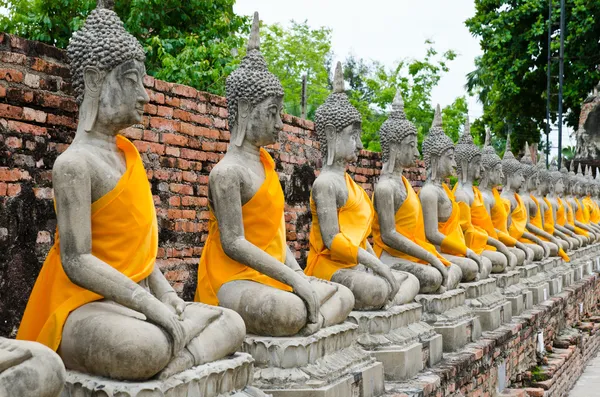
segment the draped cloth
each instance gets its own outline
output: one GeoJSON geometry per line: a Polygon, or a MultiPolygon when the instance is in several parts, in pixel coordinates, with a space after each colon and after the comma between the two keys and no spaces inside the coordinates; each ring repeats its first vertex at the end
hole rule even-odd
{"type": "MultiPolygon", "coordinates": [[[[92,255],[119,271],[133,281],[138,282],[148,277],[153,272],[158,246],[158,232],[156,215],[152,195],[142,160],[135,146],[125,138],[118,134],[116,142],[118,148],[124,152],[126,160],[126,170],[114,188],[91,205],[91,213],[92,255]]],[[[83,305],[104,298],[98,294],[75,285],[64,272],[60,255],[60,233],[57,229],[54,244],[48,254],[32,291],[16,339],[36,341],[43,344],[56,351],[61,342],[63,328],[69,314],[83,305]]]]}
{"type": "Polygon", "coordinates": [[[511,236],[508,230],[508,219],[510,211],[510,200],[501,197],[497,189],[493,187],[492,191],[494,198],[494,204],[491,209],[491,219],[493,226],[497,231],[498,239],[504,244],[510,247],[514,247],[518,240],[511,236]]]}
{"type": "MultiPolygon", "coordinates": [[[[263,165],[266,179],[251,199],[242,206],[242,216],[245,239],[279,261],[284,266],[287,250],[284,211],[284,196],[274,162],[266,150],[260,149],[260,160],[263,165]]],[[[217,294],[222,285],[228,282],[236,280],[250,280],[282,290],[292,291],[291,287],[231,258],[224,252],[221,241],[218,221],[211,207],[209,219],[208,237],[201,255],[198,271],[198,282],[195,297],[195,301],[213,305],[219,305],[217,294]]]]}
{"type": "Polygon", "coordinates": [[[576,220],[580,222],[585,224],[589,224],[589,214],[586,209],[584,205],[582,203],[578,198],[574,198],[577,204],[577,208],[575,212],[575,216],[576,220]]]}
{"type": "Polygon", "coordinates": [[[446,236],[443,240],[440,247],[442,252],[447,254],[465,257],[467,251],[467,247],[461,224],[461,213],[459,205],[456,201],[453,193],[446,184],[443,184],[443,188],[451,202],[452,206],[452,211],[448,219],[444,222],[438,222],[438,228],[439,232],[446,236]]]}
{"type": "MultiPolygon", "coordinates": [[[[480,203],[476,203],[477,198],[475,197],[471,206],[464,202],[458,202],[460,213],[460,225],[464,235],[467,247],[469,248],[479,255],[486,249],[494,249],[487,246],[488,234],[482,228],[475,226],[472,217],[472,209],[473,205],[478,206],[484,205],[481,197],[480,203]]],[[[455,194],[458,184],[454,185],[453,194],[455,194]]]]}
{"type": "Polygon", "coordinates": [[[600,220],[600,209],[599,209],[597,204],[590,196],[586,196],[583,200],[583,203],[587,210],[589,214],[589,220],[593,223],[597,224],[600,220]]]}
{"type": "Polygon", "coordinates": [[[339,228],[339,233],[334,237],[330,249],[324,244],[320,228],[319,220],[315,203],[311,195],[310,204],[312,216],[312,223],[309,240],[310,248],[305,271],[307,275],[327,280],[331,280],[334,273],[341,269],[353,267],[358,264],[358,248],[367,248],[367,238],[371,233],[371,227],[374,217],[374,210],[370,199],[364,189],[354,182],[346,172],[345,179],[348,192],[347,202],[337,211],[339,228]]]}
{"type": "Polygon", "coordinates": [[[565,226],[567,222],[567,212],[564,205],[563,201],[560,197],[556,197],[557,206],[556,217],[556,223],[560,226],[565,226]]]}
{"type": "Polygon", "coordinates": [[[575,225],[575,218],[574,214],[575,212],[572,207],[571,203],[567,200],[564,201],[565,204],[567,220],[567,223],[574,228],[576,234],[581,235],[587,237],[589,236],[589,232],[586,230],[575,225]]]}
{"type": "Polygon", "coordinates": [[[510,236],[516,239],[520,240],[525,232],[528,218],[527,209],[521,197],[516,192],[514,196],[517,203],[516,207],[514,209],[511,213],[511,223],[509,228],[509,232],[510,236]]]}
{"type": "MultiPolygon", "coordinates": [[[[395,214],[395,228],[397,232],[409,240],[423,248],[430,253],[434,255],[447,266],[451,266],[449,262],[439,254],[433,245],[426,240],[422,208],[419,198],[406,178],[401,177],[407,193],[405,200],[395,214]]],[[[404,259],[412,262],[424,264],[429,263],[414,257],[390,247],[383,242],[381,235],[380,226],[377,212],[375,212],[372,227],[374,247],[373,248],[379,258],[384,250],[392,256],[404,259]]]]}
{"type": "MultiPolygon", "coordinates": [[[[544,202],[546,203],[547,207],[544,213],[544,219],[543,230],[552,235],[554,234],[555,230],[555,222],[552,205],[548,199],[544,196],[544,202]]],[[[562,247],[559,246],[559,256],[567,262],[570,262],[570,259],[562,247]]]]}

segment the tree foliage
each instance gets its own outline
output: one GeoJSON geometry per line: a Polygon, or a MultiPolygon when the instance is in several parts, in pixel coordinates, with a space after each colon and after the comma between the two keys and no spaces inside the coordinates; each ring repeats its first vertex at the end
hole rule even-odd
{"type": "MultiPolygon", "coordinates": [[[[233,13],[234,0],[115,0],[115,10],[124,22],[126,29],[141,41],[147,53],[146,66],[149,74],[162,79],[192,86],[199,89],[223,95],[225,78],[235,67],[238,61],[234,51],[239,48],[249,30],[249,19],[233,13]]],[[[0,18],[0,29],[6,32],[65,48],[73,32],[81,27],[87,16],[96,6],[96,0],[0,0],[0,6],[8,8],[8,15],[0,18]]]]}
{"type": "MultiPolygon", "coordinates": [[[[521,148],[526,141],[540,142],[540,132],[546,128],[546,102],[548,42],[548,0],[475,0],[476,14],[465,22],[472,34],[479,37],[483,55],[476,60],[476,70],[467,76],[467,87],[471,94],[475,94],[484,106],[484,122],[491,127],[495,135],[505,137],[510,128],[514,133],[511,138],[514,148],[521,148]]],[[[582,102],[600,78],[598,67],[600,63],[600,2],[585,0],[568,0],[566,6],[564,98],[563,103],[567,124],[577,127],[582,102]]],[[[559,23],[560,15],[559,1],[553,1],[551,55],[553,59],[551,70],[552,77],[551,118],[554,123],[557,117],[558,67],[560,27],[559,23]]]]}

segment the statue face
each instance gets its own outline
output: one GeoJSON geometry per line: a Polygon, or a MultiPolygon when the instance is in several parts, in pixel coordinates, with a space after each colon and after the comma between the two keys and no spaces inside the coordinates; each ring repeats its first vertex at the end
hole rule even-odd
{"type": "MultiPolygon", "coordinates": [[[[279,96],[273,96],[267,98],[253,107],[249,106],[248,112],[238,112],[238,117],[247,117],[245,124],[246,128],[244,140],[247,140],[255,146],[260,147],[270,145],[276,143],[279,138],[279,134],[283,128],[283,123],[281,117],[281,112],[283,105],[283,97],[279,96]]],[[[246,101],[239,101],[241,103],[246,101]]]]}
{"type": "Polygon", "coordinates": [[[481,156],[479,155],[474,156],[467,166],[468,174],[468,176],[471,181],[474,180],[479,179],[481,175],[481,156]]]}
{"type": "Polygon", "coordinates": [[[564,193],[565,189],[565,185],[563,179],[561,178],[559,178],[554,187],[554,190],[557,195],[564,193]]]}
{"type": "Polygon", "coordinates": [[[537,179],[538,189],[542,194],[546,194],[548,191],[548,187],[549,189],[548,183],[544,182],[543,183],[541,179],[539,176],[535,179],[537,179]]]}
{"type": "Polygon", "coordinates": [[[502,164],[498,164],[490,170],[488,172],[488,178],[491,184],[495,186],[496,185],[500,185],[504,179],[504,175],[502,169],[502,164]]]}
{"type": "Polygon", "coordinates": [[[456,164],[454,153],[454,148],[449,148],[441,155],[438,161],[438,167],[437,172],[439,177],[444,178],[448,177],[455,174],[457,165],[456,164]]]}
{"type": "Polygon", "coordinates": [[[348,163],[357,162],[359,153],[363,148],[361,137],[362,130],[360,122],[355,122],[345,127],[340,133],[335,135],[335,159],[339,160],[343,160],[348,163]]]}
{"type": "Polygon", "coordinates": [[[524,176],[523,175],[523,171],[519,169],[515,172],[511,174],[507,174],[506,176],[507,180],[507,184],[510,188],[514,190],[518,190],[522,187],[525,182],[524,176]]]}
{"type": "Polygon", "coordinates": [[[149,98],[143,85],[143,78],[146,73],[145,67],[142,62],[135,60],[131,60],[123,63],[106,74],[103,80],[98,105],[98,110],[96,122],[102,125],[115,125],[120,129],[122,129],[141,122],[144,110],[144,105],[149,102],[149,98]]]}
{"type": "Polygon", "coordinates": [[[416,161],[420,155],[417,146],[417,135],[410,135],[405,137],[400,144],[394,142],[391,149],[396,152],[396,162],[403,167],[410,167],[414,166],[416,161]]]}

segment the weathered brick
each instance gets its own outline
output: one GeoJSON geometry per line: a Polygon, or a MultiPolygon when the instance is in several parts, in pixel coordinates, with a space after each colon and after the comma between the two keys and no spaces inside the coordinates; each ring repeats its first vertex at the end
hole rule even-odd
{"type": "Polygon", "coordinates": [[[11,197],[16,196],[20,194],[22,189],[20,184],[9,183],[7,189],[7,196],[11,197]]]}
{"type": "Polygon", "coordinates": [[[40,110],[36,110],[31,108],[25,107],[23,109],[23,119],[29,121],[34,121],[40,123],[46,123],[48,115],[44,112],[40,110]]]}
{"type": "Polygon", "coordinates": [[[5,144],[8,148],[17,149],[22,147],[22,140],[21,138],[13,137],[9,137],[5,139],[5,144]]]}
{"type": "Polygon", "coordinates": [[[4,68],[0,68],[0,79],[5,80],[10,82],[21,83],[23,80],[24,76],[22,72],[18,70],[14,69],[4,68]]]}
{"type": "Polygon", "coordinates": [[[19,120],[23,118],[23,108],[6,104],[0,104],[0,117],[4,117],[8,118],[17,119],[19,120]]]}
{"type": "Polygon", "coordinates": [[[47,120],[49,124],[54,125],[60,125],[68,127],[74,129],[77,127],[77,123],[76,119],[71,117],[59,115],[54,115],[56,114],[49,113],[47,116],[47,120]]]}
{"type": "Polygon", "coordinates": [[[197,90],[191,87],[178,84],[174,84],[172,88],[172,92],[177,95],[183,96],[191,98],[195,98],[197,95],[197,90]]]}
{"type": "Polygon", "coordinates": [[[4,126],[9,130],[15,132],[26,134],[37,135],[41,136],[43,135],[47,135],[47,128],[38,126],[31,124],[25,123],[17,121],[11,120],[0,119],[0,124],[4,126]]]}
{"type": "Polygon", "coordinates": [[[158,105],[156,114],[160,117],[173,118],[173,108],[164,106],[159,106],[158,105]]]}
{"type": "Polygon", "coordinates": [[[27,56],[23,54],[12,52],[0,51],[0,62],[7,63],[11,63],[16,64],[25,65],[27,61],[27,56]]]}
{"type": "Polygon", "coordinates": [[[150,127],[155,128],[161,131],[170,131],[175,132],[179,131],[180,125],[179,121],[172,120],[156,117],[150,117],[150,127]]]}
{"type": "Polygon", "coordinates": [[[186,146],[188,142],[188,138],[184,136],[180,135],[167,133],[162,133],[163,142],[169,145],[182,146],[186,146]]]}

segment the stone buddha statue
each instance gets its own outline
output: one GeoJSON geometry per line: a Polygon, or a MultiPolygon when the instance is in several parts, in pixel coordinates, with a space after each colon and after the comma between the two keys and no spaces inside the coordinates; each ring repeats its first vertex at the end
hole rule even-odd
{"type": "Polygon", "coordinates": [[[539,170],[533,162],[530,152],[528,143],[526,143],[524,156],[520,159],[523,170],[523,175],[525,179],[524,191],[521,197],[526,207],[528,216],[526,228],[532,234],[538,237],[539,241],[530,239],[524,236],[521,241],[523,242],[540,244],[545,246],[549,251],[551,256],[557,256],[559,253],[559,244],[553,236],[544,231],[543,227],[542,208],[534,193],[538,190],[540,182],[539,177],[539,170]]]}
{"type": "Polygon", "coordinates": [[[443,181],[454,173],[456,168],[454,143],[445,133],[442,128],[442,118],[439,104],[436,109],[431,129],[423,142],[423,155],[427,171],[427,180],[420,192],[420,198],[423,211],[426,237],[441,253],[447,260],[458,265],[461,269],[463,274],[462,281],[467,282],[488,278],[492,267],[490,260],[477,254],[471,249],[467,247],[464,234],[460,224],[460,210],[453,193],[443,181]]]}
{"type": "Polygon", "coordinates": [[[463,133],[456,144],[455,153],[458,179],[453,192],[460,209],[461,217],[461,225],[465,238],[467,246],[477,254],[490,260],[492,264],[492,273],[502,273],[508,268],[512,270],[516,265],[516,258],[503,243],[498,240],[498,236],[484,202],[481,192],[478,187],[473,186],[473,182],[481,176],[482,153],[480,148],[474,144],[470,130],[470,125],[467,117],[463,133]]]}
{"type": "Polygon", "coordinates": [[[376,254],[383,263],[395,269],[405,271],[416,276],[420,284],[420,293],[443,293],[447,288],[454,289],[462,278],[462,271],[457,265],[453,264],[440,255],[435,248],[426,240],[423,219],[423,213],[420,201],[410,183],[403,175],[403,169],[414,165],[420,155],[417,146],[417,129],[406,117],[401,93],[398,89],[389,117],[382,125],[380,131],[383,165],[380,178],[374,189],[373,200],[375,215],[373,223],[373,247],[376,254]]]}
{"type": "Polygon", "coordinates": [[[597,236],[591,228],[583,222],[583,214],[579,206],[577,196],[577,192],[579,188],[579,180],[574,171],[574,162],[571,162],[571,170],[567,172],[566,168],[561,170],[566,177],[565,190],[567,194],[566,198],[564,199],[567,210],[567,223],[577,234],[585,236],[589,240],[589,244],[597,240],[597,236]]]}
{"type": "Polygon", "coordinates": [[[582,236],[577,234],[574,230],[568,227],[567,216],[567,211],[566,204],[562,198],[565,193],[565,183],[566,175],[559,170],[555,162],[553,161],[550,167],[550,171],[549,192],[546,199],[548,204],[551,208],[553,213],[554,226],[556,230],[562,233],[568,240],[571,244],[573,249],[576,249],[582,246],[587,240],[582,236]]]}
{"type": "Polygon", "coordinates": [[[367,194],[346,172],[347,165],[357,162],[359,152],[363,147],[361,141],[361,115],[350,103],[345,92],[341,63],[338,63],[335,71],[333,92],[315,113],[315,126],[319,141],[324,163],[320,173],[313,185],[311,196],[312,225],[310,235],[310,248],[305,274],[345,285],[352,290],[355,298],[354,310],[375,310],[383,308],[388,302],[397,305],[412,302],[419,291],[419,280],[412,274],[400,271],[393,271],[379,260],[368,241],[374,216],[374,209],[367,194]]]}
{"type": "Polygon", "coordinates": [[[491,134],[489,128],[486,128],[486,138],[484,146],[481,156],[481,177],[479,183],[479,189],[483,198],[485,208],[490,217],[492,225],[497,235],[498,240],[503,243],[516,258],[518,267],[533,262],[533,252],[515,238],[511,236],[508,230],[508,220],[510,213],[510,201],[500,196],[497,187],[503,184],[504,180],[502,161],[491,144],[491,134]]]}
{"type": "Polygon", "coordinates": [[[599,226],[600,218],[600,212],[597,206],[596,201],[591,197],[595,196],[596,185],[593,177],[592,168],[588,165],[586,172],[585,196],[582,200],[582,203],[586,209],[589,215],[589,220],[591,224],[597,227],[599,226]]]}
{"type": "MultiPolygon", "coordinates": [[[[537,188],[530,197],[536,204],[538,208],[535,217],[529,219],[533,225],[541,229],[554,238],[552,241],[558,248],[558,255],[568,262],[570,260],[565,251],[572,248],[571,242],[568,240],[567,236],[555,228],[555,216],[552,205],[546,196],[550,193],[550,189],[552,182],[552,177],[550,172],[546,167],[544,158],[541,154],[536,166],[537,178],[537,188]]],[[[545,240],[543,235],[541,240],[545,240]]]]}
{"type": "Polygon", "coordinates": [[[550,255],[549,249],[538,237],[527,230],[527,225],[529,217],[527,207],[519,192],[522,188],[525,181],[523,165],[515,158],[511,150],[509,134],[507,141],[505,152],[502,161],[502,168],[506,180],[502,191],[501,198],[508,200],[510,204],[508,222],[508,229],[510,236],[518,240],[534,253],[534,260],[538,261],[550,255]]]}
{"type": "Polygon", "coordinates": [[[244,322],[234,311],[201,304],[187,303],[179,298],[155,262],[158,248],[158,228],[152,193],[141,158],[134,145],[118,132],[141,121],[144,107],[149,99],[143,84],[145,73],[143,48],[134,37],[126,32],[117,14],[100,2],[88,17],[82,29],[74,34],[68,47],[74,88],[80,106],[78,127],[72,145],[56,159],[53,169],[53,185],[58,225],[55,242],[45,261],[32,292],[17,335],[17,339],[37,341],[58,352],[68,370],[118,380],[138,381],[153,378],[165,378],[194,366],[214,361],[233,353],[241,346],[245,333],[244,322]]]}
{"type": "Polygon", "coordinates": [[[572,209],[575,225],[591,234],[594,241],[597,241],[600,237],[600,231],[593,225],[589,223],[589,219],[586,219],[586,213],[585,208],[581,201],[585,194],[585,179],[582,172],[581,164],[579,164],[577,174],[575,174],[573,170],[574,167],[572,163],[571,167],[572,169],[569,174],[570,178],[570,196],[566,198],[572,209]]]}
{"type": "Polygon", "coordinates": [[[287,245],[284,208],[284,196],[273,159],[263,147],[277,142],[283,126],[281,118],[284,92],[280,82],[269,70],[259,47],[259,20],[256,12],[246,54],[238,68],[227,78],[226,86],[231,142],[224,157],[211,171],[209,177],[209,199],[210,209],[209,232],[200,260],[195,300],[232,309],[243,317],[248,333],[263,336],[281,336],[310,335],[322,328],[344,322],[354,305],[354,299],[350,290],[341,285],[306,276],[287,245]]]}
{"type": "Polygon", "coordinates": [[[47,347],[35,342],[13,340],[0,337],[0,396],[39,397],[58,397],[62,391],[65,379],[65,368],[59,356],[47,347]]]}

